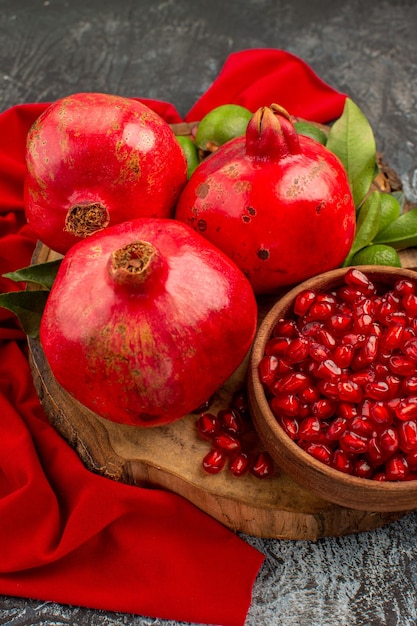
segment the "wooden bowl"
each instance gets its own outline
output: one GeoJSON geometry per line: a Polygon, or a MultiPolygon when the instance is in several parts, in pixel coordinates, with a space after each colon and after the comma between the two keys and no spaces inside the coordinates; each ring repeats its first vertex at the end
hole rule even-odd
{"type": "MultiPolygon", "coordinates": [[[[258,372],[258,365],[265,351],[265,347],[275,323],[281,318],[291,315],[293,302],[298,293],[304,289],[309,288],[326,291],[342,285],[346,269],[342,268],[319,275],[304,282],[290,291],[275,303],[261,324],[252,349],[248,373],[248,396],[254,424],[260,438],[278,465],[296,481],[312,492],[335,504],[357,510],[386,512],[411,510],[417,508],[417,480],[381,482],[349,475],[326,465],[312,457],[288,436],[279,424],[269,406],[258,372]]],[[[393,285],[396,279],[402,277],[417,280],[417,271],[406,269],[377,266],[363,266],[358,268],[368,276],[375,284],[388,289],[393,285]]]]}

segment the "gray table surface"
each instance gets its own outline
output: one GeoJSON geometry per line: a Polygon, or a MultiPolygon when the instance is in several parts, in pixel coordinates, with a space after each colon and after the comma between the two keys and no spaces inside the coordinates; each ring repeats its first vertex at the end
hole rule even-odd
{"type": "MultiPolygon", "coordinates": [[[[349,95],[366,114],[374,130],[378,148],[401,176],[405,192],[411,200],[417,201],[417,2],[413,0],[348,0],[150,0],[0,0],[0,111],[21,102],[50,101],[77,91],[106,91],[128,96],[141,96],[171,101],[184,116],[201,94],[209,87],[229,54],[242,49],[264,47],[281,48],[304,58],[326,82],[349,95]]],[[[412,513],[394,523],[372,532],[314,542],[270,540],[242,536],[267,556],[256,581],[246,626],[409,626],[417,624],[417,513],[412,513]]],[[[0,596],[0,623],[10,626],[67,624],[96,626],[143,625],[177,626],[179,622],[91,610],[44,602],[0,596]]]]}

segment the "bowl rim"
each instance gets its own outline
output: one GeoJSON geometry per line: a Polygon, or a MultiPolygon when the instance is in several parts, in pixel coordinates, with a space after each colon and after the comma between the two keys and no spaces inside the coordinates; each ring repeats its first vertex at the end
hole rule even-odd
{"type": "MultiPolygon", "coordinates": [[[[275,302],[269,310],[260,325],[251,351],[249,367],[249,380],[251,403],[256,402],[267,426],[276,438],[279,445],[284,447],[295,458],[306,465],[318,476],[322,476],[357,490],[395,496],[416,491],[416,508],[417,506],[417,479],[401,481],[379,481],[355,476],[342,472],[323,463],[304,450],[288,436],[278,422],[269,406],[263,385],[259,377],[258,366],[273,327],[278,320],[288,314],[296,295],[305,289],[316,287],[319,280],[324,289],[328,290],[339,285],[346,272],[353,267],[361,271],[376,282],[390,284],[395,276],[413,279],[417,284],[417,272],[411,269],[383,266],[367,265],[340,268],[323,273],[306,280],[292,288],[275,302]]],[[[307,482],[310,487],[310,480],[305,479],[299,482],[307,482]]],[[[257,430],[259,426],[254,418],[254,422],[257,430]]]]}

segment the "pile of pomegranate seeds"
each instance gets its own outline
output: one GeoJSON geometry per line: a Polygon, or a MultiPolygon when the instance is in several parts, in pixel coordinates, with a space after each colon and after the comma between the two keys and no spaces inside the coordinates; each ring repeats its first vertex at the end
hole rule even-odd
{"type": "Polygon", "coordinates": [[[392,288],[381,293],[363,272],[354,267],[346,271],[343,285],[331,292],[305,290],[298,295],[294,303],[293,318],[281,319],[276,323],[259,365],[259,373],[272,411],[287,435],[312,456],[335,469],[360,477],[382,481],[417,480],[417,287],[413,280],[398,279],[392,288]]]}
{"type": "Polygon", "coordinates": [[[229,407],[221,410],[216,414],[203,411],[196,422],[196,427],[199,437],[210,442],[212,447],[203,459],[202,464],[204,471],[210,474],[218,474],[226,465],[233,476],[240,477],[249,472],[257,478],[270,478],[274,473],[274,463],[268,452],[257,450],[255,433],[251,425],[246,398],[244,392],[238,392],[234,396],[229,407]]]}

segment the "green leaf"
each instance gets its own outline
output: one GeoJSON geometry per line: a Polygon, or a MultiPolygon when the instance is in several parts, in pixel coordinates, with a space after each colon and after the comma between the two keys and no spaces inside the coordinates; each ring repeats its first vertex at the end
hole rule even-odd
{"type": "Polygon", "coordinates": [[[381,198],[381,194],[377,191],[373,191],[367,198],[360,209],[358,215],[355,237],[350,251],[343,264],[345,267],[350,265],[352,257],[360,250],[372,243],[379,229],[381,198]]]}
{"type": "Polygon", "coordinates": [[[39,335],[39,331],[40,323],[45,305],[49,292],[44,290],[34,290],[30,291],[21,291],[4,293],[0,294],[0,306],[9,310],[17,316],[24,332],[30,337],[35,338],[39,335]]]}
{"type": "Polygon", "coordinates": [[[328,149],[338,156],[346,170],[356,209],[361,204],[369,190],[375,175],[376,159],[376,144],[373,131],[366,117],[352,100],[347,97],[342,115],[333,125],[330,129],[326,145],[328,149]]]}
{"type": "Polygon", "coordinates": [[[415,208],[401,215],[395,220],[389,224],[386,228],[377,234],[374,241],[376,243],[384,243],[390,245],[396,249],[399,250],[411,247],[417,246],[417,208],[415,208]]]}
{"type": "Polygon", "coordinates": [[[62,260],[58,259],[53,261],[43,263],[22,268],[13,272],[6,273],[3,276],[17,282],[28,282],[37,284],[47,289],[51,289],[62,260]]]}

